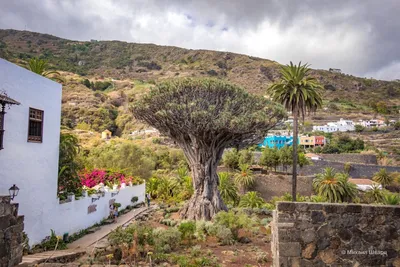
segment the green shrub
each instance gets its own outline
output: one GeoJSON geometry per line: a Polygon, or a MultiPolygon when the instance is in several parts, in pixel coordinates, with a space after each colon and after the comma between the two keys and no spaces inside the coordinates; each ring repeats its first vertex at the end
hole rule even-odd
{"type": "Polygon", "coordinates": [[[206,222],[202,220],[198,221],[196,221],[196,229],[194,235],[195,236],[197,240],[204,241],[206,238],[206,232],[207,234],[206,226],[206,222]]]}
{"type": "Polygon", "coordinates": [[[272,220],[272,218],[265,218],[261,220],[261,224],[265,226],[267,226],[272,220]]]}
{"type": "Polygon", "coordinates": [[[178,227],[179,230],[182,234],[182,239],[187,240],[188,240],[190,243],[194,236],[196,229],[196,223],[193,221],[184,221],[180,223],[178,227]]]}
{"type": "Polygon", "coordinates": [[[223,245],[231,245],[235,243],[235,239],[231,229],[221,225],[217,225],[215,228],[215,235],[220,243],[223,245]]]}
{"type": "Polygon", "coordinates": [[[32,248],[33,250],[40,249],[44,250],[45,251],[49,251],[57,249],[58,250],[62,250],[67,249],[67,245],[66,244],[62,239],[62,237],[56,235],[54,230],[51,230],[51,235],[46,237],[47,238],[43,239],[41,243],[37,245],[32,248]]]}
{"type": "Polygon", "coordinates": [[[158,253],[169,253],[174,250],[178,247],[181,241],[182,234],[181,233],[178,229],[174,228],[162,229],[163,228],[158,228],[153,231],[153,239],[155,251],[158,253]]]}
{"type": "Polygon", "coordinates": [[[137,196],[135,196],[131,198],[131,202],[134,203],[135,203],[139,200],[137,196]]]}
{"type": "Polygon", "coordinates": [[[261,198],[257,192],[253,191],[254,192],[248,192],[240,198],[239,207],[254,208],[261,208],[265,203],[265,201],[261,198]]]}
{"type": "Polygon", "coordinates": [[[231,230],[232,233],[234,238],[237,239],[238,237],[238,233],[240,229],[253,230],[252,228],[258,223],[255,219],[256,218],[251,218],[243,212],[239,212],[235,214],[232,210],[228,212],[223,211],[218,213],[217,214],[214,218],[215,222],[215,224],[224,226],[225,227],[231,230]]]}

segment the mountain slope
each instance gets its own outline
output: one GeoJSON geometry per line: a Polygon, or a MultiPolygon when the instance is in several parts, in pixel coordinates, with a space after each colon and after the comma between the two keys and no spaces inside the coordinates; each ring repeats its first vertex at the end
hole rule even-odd
{"type": "MultiPolygon", "coordinates": [[[[279,69],[281,65],[274,61],[233,53],[202,50],[190,50],[176,47],[131,43],[116,41],[94,41],[82,42],[68,40],[45,34],[13,30],[0,30],[0,56],[10,61],[23,65],[31,57],[42,57],[49,61],[53,68],[64,72],[67,77],[63,99],[63,124],[74,127],[79,123],[85,122],[94,129],[112,128],[120,133],[127,133],[136,126],[129,127],[116,126],[116,121],[127,121],[131,120],[128,109],[128,103],[140,93],[156,81],[176,77],[214,77],[228,80],[242,86],[251,93],[262,95],[268,86],[279,79],[279,69]],[[104,92],[94,91],[82,85],[80,81],[87,78],[94,83],[98,81],[109,81],[113,84],[104,92]],[[84,119],[94,116],[100,116],[95,123],[96,118],[84,119]]],[[[350,75],[334,73],[323,70],[312,70],[311,74],[315,77],[325,86],[324,93],[324,100],[325,110],[316,117],[322,117],[333,114],[338,116],[356,114],[353,116],[363,113],[367,116],[374,113],[373,108],[377,109],[375,104],[381,101],[395,112],[400,104],[400,84],[396,82],[389,82],[355,77],[350,75]]]]}

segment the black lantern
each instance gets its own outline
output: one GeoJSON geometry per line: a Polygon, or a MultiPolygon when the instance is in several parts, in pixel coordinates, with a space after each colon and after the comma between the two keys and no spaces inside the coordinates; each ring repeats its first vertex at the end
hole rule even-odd
{"type": "Polygon", "coordinates": [[[17,196],[19,192],[19,188],[14,184],[13,186],[9,188],[9,194],[11,198],[11,200],[12,200],[17,196]]]}

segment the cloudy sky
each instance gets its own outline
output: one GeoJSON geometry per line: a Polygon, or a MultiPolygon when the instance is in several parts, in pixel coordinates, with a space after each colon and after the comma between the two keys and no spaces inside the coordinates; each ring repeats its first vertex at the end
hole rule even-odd
{"type": "Polygon", "coordinates": [[[236,52],[269,59],[284,63],[300,61],[311,63],[313,68],[339,68],[350,74],[389,80],[400,79],[400,0],[251,0],[0,0],[0,28],[26,30],[52,34],[61,37],[78,40],[117,40],[175,46],[196,49],[207,49],[236,52]]]}

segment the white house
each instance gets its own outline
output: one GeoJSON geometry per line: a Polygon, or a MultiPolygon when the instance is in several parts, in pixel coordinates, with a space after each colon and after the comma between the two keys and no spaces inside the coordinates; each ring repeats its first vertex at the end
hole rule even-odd
{"type": "Polygon", "coordinates": [[[341,118],[339,121],[335,122],[329,122],[325,125],[319,126],[313,126],[313,131],[320,131],[328,133],[340,131],[339,132],[355,131],[355,125],[353,121],[349,120],[345,120],[341,118]]]}
{"type": "Polygon", "coordinates": [[[145,185],[129,186],[123,185],[121,190],[117,192],[106,192],[101,198],[95,199],[88,197],[62,204],[61,205],[57,196],[57,188],[59,149],[61,109],[62,85],[55,82],[0,58],[0,176],[0,195],[9,195],[9,190],[14,184],[20,189],[18,194],[12,201],[19,204],[19,214],[25,216],[24,229],[28,236],[31,245],[38,243],[50,234],[52,228],[59,236],[67,232],[71,234],[78,231],[89,227],[98,222],[109,214],[109,203],[114,201],[120,203],[122,208],[131,204],[132,196],[137,196],[140,202],[144,200],[145,185]],[[5,113],[1,112],[3,104],[5,104],[5,113]]]}
{"type": "Polygon", "coordinates": [[[44,236],[39,235],[46,223],[43,215],[50,211],[57,198],[57,185],[60,129],[62,85],[55,82],[0,58],[0,90],[4,90],[8,97],[18,101],[21,105],[14,105],[7,109],[4,118],[4,129],[3,148],[0,152],[0,195],[9,195],[8,189],[14,184],[20,189],[18,196],[13,200],[19,204],[19,213],[25,216],[25,230],[31,239],[36,241],[44,236]]]}

